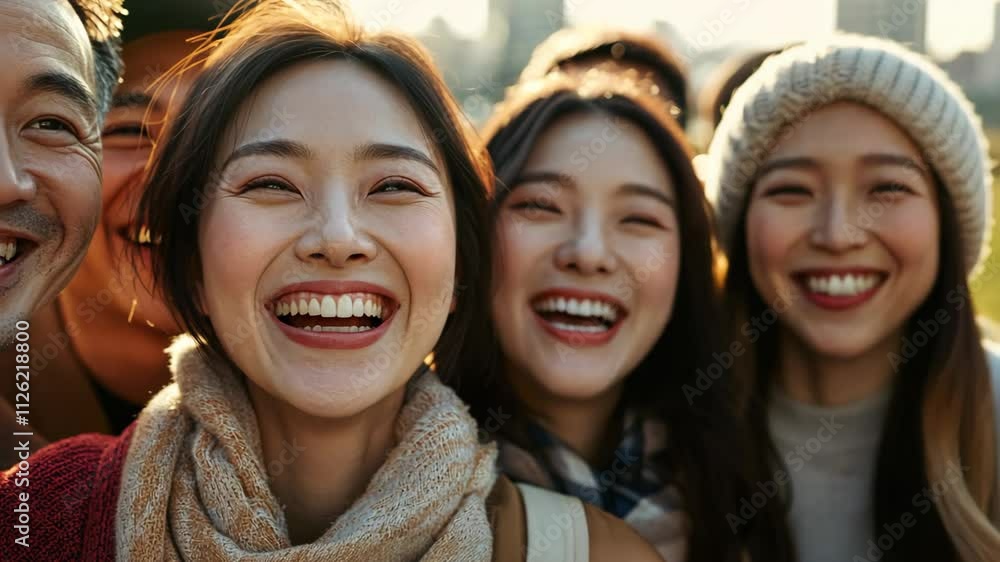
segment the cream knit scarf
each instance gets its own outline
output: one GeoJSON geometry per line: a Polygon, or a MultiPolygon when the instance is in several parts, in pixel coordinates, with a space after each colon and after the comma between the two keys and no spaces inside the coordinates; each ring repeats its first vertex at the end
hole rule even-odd
{"type": "Polygon", "coordinates": [[[116,520],[116,559],[123,561],[188,560],[320,561],[489,561],[492,554],[492,533],[484,501],[495,481],[496,448],[478,445],[476,426],[462,402],[429,371],[411,381],[396,426],[398,444],[369,483],[365,493],[312,544],[292,546],[281,505],[269,487],[255,415],[239,373],[206,363],[190,337],[181,337],[168,349],[175,382],[157,394],[138,418],[123,471],[116,520]]]}

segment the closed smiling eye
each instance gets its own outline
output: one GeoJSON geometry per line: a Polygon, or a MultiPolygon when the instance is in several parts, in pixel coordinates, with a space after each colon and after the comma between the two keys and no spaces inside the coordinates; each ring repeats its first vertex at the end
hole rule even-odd
{"type": "Polygon", "coordinates": [[[882,195],[898,195],[915,193],[915,191],[903,184],[895,182],[887,182],[876,185],[871,192],[882,195]]]}
{"type": "Polygon", "coordinates": [[[425,190],[413,182],[399,178],[390,178],[379,183],[371,192],[371,194],[388,194],[406,192],[414,193],[424,195],[429,195],[425,190]]]}
{"type": "Polygon", "coordinates": [[[255,190],[281,192],[298,193],[295,187],[283,180],[276,178],[266,177],[253,180],[247,183],[241,191],[246,192],[255,190]]]}
{"type": "Polygon", "coordinates": [[[148,128],[143,127],[141,123],[126,123],[107,127],[102,133],[102,136],[106,137],[117,136],[141,136],[149,138],[148,128]]]}
{"type": "Polygon", "coordinates": [[[664,228],[658,220],[648,217],[637,215],[630,215],[625,217],[622,222],[629,224],[633,224],[658,228],[664,228]]]}
{"type": "Polygon", "coordinates": [[[538,211],[558,214],[560,212],[558,208],[550,203],[539,200],[526,200],[509,205],[512,210],[538,211]]]}
{"type": "Polygon", "coordinates": [[[779,185],[765,190],[764,197],[787,196],[806,196],[810,195],[810,191],[803,186],[795,185],[779,185]]]}

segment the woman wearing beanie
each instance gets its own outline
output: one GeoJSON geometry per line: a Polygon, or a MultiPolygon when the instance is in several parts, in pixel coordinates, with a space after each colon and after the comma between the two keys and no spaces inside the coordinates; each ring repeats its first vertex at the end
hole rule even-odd
{"type": "Polygon", "coordinates": [[[777,503],[766,506],[752,523],[733,530],[726,518],[764,477],[764,456],[755,462],[749,438],[741,432],[726,376],[699,391],[698,374],[725,370],[711,355],[723,349],[717,296],[714,290],[711,213],[691,165],[691,153],[665,104],[642,85],[594,72],[578,79],[559,73],[513,88],[484,131],[497,172],[493,234],[497,243],[492,318],[500,353],[487,359],[490,377],[462,380],[459,389],[483,428],[499,441],[501,469],[514,480],[575,496],[625,520],[656,547],[666,560],[738,561],[748,553],[753,560],[784,561],[783,515],[777,503]]]}
{"type": "Polygon", "coordinates": [[[636,560],[656,560],[652,548],[615,518],[556,499],[524,498],[508,480],[496,478],[494,446],[480,444],[475,422],[457,396],[438,379],[458,376],[457,353],[464,340],[472,347],[490,264],[486,231],[488,161],[472,143],[456,106],[425,52],[408,38],[361,33],[332,2],[265,0],[197,50],[191,61],[207,55],[206,65],[152,162],[151,184],[140,202],[139,215],[160,243],[152,249],[153,273],[179,323],[188,333],[168,349],[174,382],[157,394],[120,438],[86,435],[53,444],[0,477],[4,560],[155,560],[522,561],[529,548],[575,547],[574,555],[547,560],[611,560],[610,550],[636,560]],[[550,515],[567,524],[545,544],[532,544],[532,523],[550,515]],[[20,504],[31,506],[26,522],[16,518],[20,504]],[[423,361],[433,351],[437,370],[432,372],[423,361]]]}
{"type": "Polygon", "coordinates": [[[999,361],[981,343],[966,279],[978,269],[989,270],[985,252],[990,223],[990,176],[986,144],[978,117],[957,87],[924,58],[886,41],[847,35],[794,47],[768,59],[733,97],[709,150],[708,187],[715,203],[722,242],[729,256],[725,298],[736,315],[734,334],[750,351],[738,361],[754,394],[750,410],[751,425],[773,444],[776,489],[791,502],[790,519],[800,560],[807,562],[874,560],[995,561],[1000,554],[1000,481],[998,477],[999,361]]]}

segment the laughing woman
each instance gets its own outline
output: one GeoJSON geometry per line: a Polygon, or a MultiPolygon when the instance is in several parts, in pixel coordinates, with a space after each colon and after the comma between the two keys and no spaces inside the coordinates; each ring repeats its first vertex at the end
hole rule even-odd
{"type": "Polygon", "coordinates": [[[791,521],[800,561],[809,562],[856,560],[990,562],[1000,557],[1000,481],[997,466],[998,361],[981,344],[966,277],[984,262],[991,213],[989,161],[980,122],[960,90],[930,63],[898,46],[881,40],[844,36],[793,48],[768,60],[734,96],[709,151],[710,192],[715,196],[722,240],[730,259],[725,292],[738,317],[733,330],[752,352],[741,358],[760,407],[752,410],[752,425],[774,444],[776,469],[790,479],[791,521]]]}
{"type": "MultiPolygon", "coordinates": [[[[207,55],[206,66],[152,163],[151,183],[140,204],[140,222],[162,241],[153,250],[152,269],[178,321],[190,333],[169,348],[174,383],[158,394],[120,438],[82,436],[50,446],[30,458],[30,489],[24,489],[15,470],[0,475],[4,559],[451,561],[522,560],[530,541],[518,489],[495,475],[495,448],[479,444],[476,424],[454,393],[437,379],[456,375],[457,351],[472,337],[490,266],[486,234],[488,162],[469,140],[455,104],[422,48],[396,35],[366,35],[350,25],[331,2],[261,1],[221,36],[195,52],[207,55]],[[14,546],[14,524],[7,519],[25,501],[30,505],[30,549],[14,546]],[[433,351],[438,373],[423,366],[433,351]],[[464,290],[455,292],[457,274],[464,290]]],[[[611,516],[579,511],[590,535],[576,535],[577,560],[609,560],[608,550],[624,548],[629,559],[656,560],[653,549],[611,516]]]]}
{"type": "Polygon", "coordinates": [[[780,501],[767,504],[749,524],[732,526],[728,518],[753,491],[753,482],[764,479],[747,438],[740,431],[727,376],[697,383],[698,372],[724,370],[713,356],[730,355],[721,339],[718,299],[714,289],[711,217],[684,139],[666,107],[642,85],[592,73],[582,80],[558,74],[515,88],[484,129],[497,172],[494,230],[497,248],[492,314],[500,352],[496,370],[486,379],[465,379],[460,391],[485,429],[497,431],[501,469],[514,480],[575,496],[625,520],[654,545],[666,560],[738,561],[747,553],[755,560],[784,561],[780,501]]]}

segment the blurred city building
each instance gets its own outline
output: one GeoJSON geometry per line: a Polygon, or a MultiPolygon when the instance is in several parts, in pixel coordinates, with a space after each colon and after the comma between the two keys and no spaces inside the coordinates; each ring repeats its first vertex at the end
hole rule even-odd
{"type": "Polygon", "coordinates": [[[946,72],[966,91],[987,123],[996,126],[1000,125],[1000,4],[995,4],[994,9],[994,36],[991,44],[985,51],[964,51],[951,60],[940,63],[946,72]]]}
{"type": "Polygon", "coordinates": [[[839,30],[891,39],[919,52],[926,52],[927,0],[839,0],[837,4],[837,14],[836,25],[839,30]]]}
{"type": "Polygon", "coordinates": [[[564,0],[490,0],[486,35],[477,40],[460,39],[442,18],[436,18],[418,37],[431,52],[444,74],[449,86],[461,102],[466,112],[474,122],[482,122],[489,114],[494,103],[503,98],[505,88],[514,83],[536,46],[551,34],[565,26],[564,0]]]}
{"type": "MultiPolygon", "coordinates": [[[[435,18],[418,36],[431,52],[444,73],[447,82],[474,123],[482,123],[490,113],[495,102],[503,98],[505,89],[516,80],[535,47],[549,35],[567,25],[566,0],[490,0],[486,32],[481,37],[467,38],[456,33],[442,17],[435,18]]],[[[927,52],[927,0],[838,0],[836,4],[836,27],[841,30],[892,39],[921,52],[927,52]]],[[[985,51],[964,51],[951,60],[937,62],[966,90],[989,125],[1000,125],[1000,3],[994,7],[994,40],[985,51]]],[[[782,46],[778,44],[745,45],[725,43],[714,36],[703,42],[700,37],[685,35],[668,21],[650,21],[650,32],[671,45],[688,66],[690,84],[696,90],[702,85],[710,70],[737,53],[782,46]]]]}

